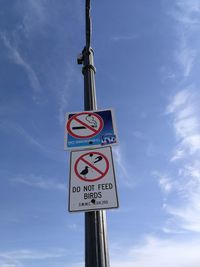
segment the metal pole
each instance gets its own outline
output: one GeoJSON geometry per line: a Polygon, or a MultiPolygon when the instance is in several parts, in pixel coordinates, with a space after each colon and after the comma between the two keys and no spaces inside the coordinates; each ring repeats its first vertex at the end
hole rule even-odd
{"type": "MultiPolygon", "coordinates": [[[[105,211],[101,210],[99,211],[85,212],[85,267],[110,267],[109,258],[107,242],[106,219],[106,215],[105,211]]],[[[81,54],[78,58],[78,64],[83,64],[82,72],[84,76],[84,108],[86,111],[91,110],[97,110],[96,92],[95,83],[95,74],[96,70],[94,66],[94,53],[90,45],[91,39],[91,29],[90,6],[90,0],[86,0],[86,45],[81,54]]]]}

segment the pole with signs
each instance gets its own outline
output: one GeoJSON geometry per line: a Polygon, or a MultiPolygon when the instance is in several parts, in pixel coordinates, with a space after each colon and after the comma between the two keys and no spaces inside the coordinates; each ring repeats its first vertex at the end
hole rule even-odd
{"type": "MultiPolygon", "coordinates": [[[[85,267],[110,267],[109,260],[107,241],[106,222],[106,215],[104,210],[97,211],[91,211],[85,213],[85,267]]],[[[97,110],[96,92],[95,83],[95,74],[96,70],[94,66],[94,53],[90,45],[91,43],[91,29],[90,6],[90,0],[86,0],[85,13],[86,11],[86,45],[81,54],[78,58],[78,64],[83,64],[82,72],[84,76],[84,107],[85,111],[97,110]]]]}

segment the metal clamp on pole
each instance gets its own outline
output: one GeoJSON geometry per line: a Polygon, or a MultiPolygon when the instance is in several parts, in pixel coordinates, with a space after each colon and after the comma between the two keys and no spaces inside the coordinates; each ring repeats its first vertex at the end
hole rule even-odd
{"type": "Polygon", "coordinates": [[[84,75],[88,68],[89,69],[93,70],[94,73],[96,73],[96,69],[94,65],[94,59],[93,61],[94,56],[94,52],[92,48],[90,47],[88,52],[85,47],[84,49],[80,55],[78,56],[77,60],[77,64],[82,65],[84,62],[84,65],[82,69],[82,74],[84,75]],[[89,61],[87,60],[88,58],[89,60],[89,61]],[[93,64],[90,64],[91,63],[93,64]]]}

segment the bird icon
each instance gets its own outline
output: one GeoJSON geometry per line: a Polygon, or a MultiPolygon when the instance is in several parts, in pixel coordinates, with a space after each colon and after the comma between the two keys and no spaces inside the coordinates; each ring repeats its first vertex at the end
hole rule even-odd
{"type": "Polygon", "coordinates": [[[86,167],[79,173],[85,177],[88,173],[89,169],[88,171],[89,167],[88,166],[84,166],[86,167]]]}

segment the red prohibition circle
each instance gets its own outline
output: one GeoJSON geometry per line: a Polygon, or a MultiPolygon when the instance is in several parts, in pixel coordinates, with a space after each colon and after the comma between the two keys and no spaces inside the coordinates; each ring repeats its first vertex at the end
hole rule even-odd
{"type": "MultiPolygon", "coordinates": [[[[109,162],[105,155],[101,154],[103,153],[95,152],[91,152],[91,151],[89,152],[85,154],[84,154],[78,158],[78,159],[75,163],[74,167],[75,173],[79,179],[83,180],[81,181],[89,182],[93,182],[97,181],[101,179],[108,173],[109,167],[109,162]],[[104,172],[103,173],[102,171],[100,176],[93,179],[90,179],[84,178],[79,174],[78,169],[78,165],[81,160],[86,156],[90,154],[95,154],[101,156],[105,160],[106,164],[106,168],[104,172]]],[[[92,168],[95,170],[96,170],[96,166],[94,169],[94,167],[91,163],[87,161],[87,164],[92,168]]],[[[83,161],[86,162],[86,160],[83,161]]]]}
{"type": "MultiPolygon", "coordinates": [[[[98,114],[90,112],[81,112],[83,113],[79,113],[74,115],[68,120],[67,125],[66,127],[69,134],[73,137],[81,139],[94,137],[95,136],[100,133],[103,128],[104,122],[103,124],[103,119],[98,114]],[[98,131],[97,129],[94,133],[84,136],[81,136],[76,134],[70,129],[70,125],[71,123],[74,119],[76,120],[78,116],[83,115],[89,115],[87,114],[91,114],[98,119],[100,123],[99,127],[98,131]]],[[[85,124],[84,122],[84,126],[89,129],[90,129],[90,126],[85,124]]],[[[80,122],[79,122],[80,124],[82,123],[80,122]]],[[[93,129],[92,129],[93,131],[95,130],[93,129]]]]}

